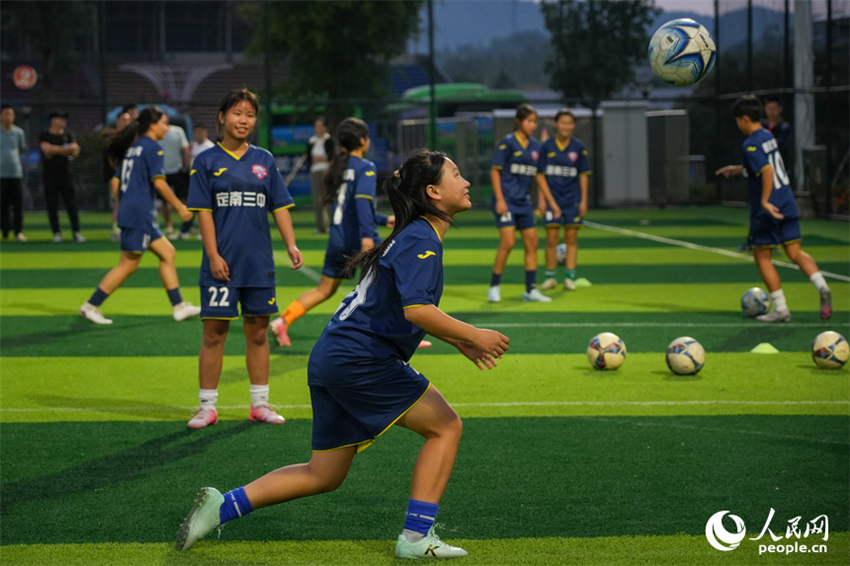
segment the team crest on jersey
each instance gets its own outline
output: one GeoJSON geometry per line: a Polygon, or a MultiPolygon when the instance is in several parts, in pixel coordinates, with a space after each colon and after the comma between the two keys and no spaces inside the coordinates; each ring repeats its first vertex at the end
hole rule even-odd
{"type": "Polygon", "coordinates": [[[539,157],[539,153],[537,150],[533,150],[531,153],[532,157],[534,161],[537,161],[539,157]]]}
{"type": "Polygon", "coordinates": [[[259,179],[264,179],[267,175],[267,169],[263,166],[258,164],[254,164],[251,169],[252,173],[259,179]]]}
{"type": "Polygon", "coordinates": [[[578,158],[578,153],[574,151],[570,151],[567,155],[569,160],[572,161],[576,161],[578,158]]]}

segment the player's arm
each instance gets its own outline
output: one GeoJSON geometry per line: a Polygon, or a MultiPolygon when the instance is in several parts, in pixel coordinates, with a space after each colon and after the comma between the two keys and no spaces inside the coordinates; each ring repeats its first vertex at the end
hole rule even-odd
{"type": "Polygon", "coordinates": [[[508,212],[508,207],[504,197],[501,181],[501,168],[495,166],[490,169],[491,182],[495,201],[495,209],[497,214],[501,215],[508,212]]]}
{"type": "Polygon", "coordinates": [[[287,252],[292,262],[291,269],[299,269],[303,264],[303,258],[301,253],[297,246],[290,212],[288,207],[283,207],[273,211],[274,219],[282,238],[287,246],[287,252]]]}
{"type": "Polygon", "coordinates": [[[193,218],[193,213],[187,209],[186,205],[181,202],[167,183],[164,177],[160,176],[156,176],[153,180],[154,187],[163,199],[169,203],[178,213],[181,219],[185,222],[187,222],[193,218]]]}
{"type": "Polygon", "coordinates": [[[715,175],[722,175],[727,178],[732,176],[739,175],[743,173],[743,165],[727,165],[715,171],[715,175]]]}
{"type": "Polygon", "coordinates": [[[510,339],[497,331],[486,329],[481,329],[463,322],[448,315],[432,304],[405,307],[404,311],[405,319],[432,335],[456,347],[480,369],[496,367],[495,359],[500,357],[507,351],[510,339]]]}
{"type": "Polygon", "coordinates": [[[538,172],[535,176],[539,192],[538,203],[538,208],[541,214],[545,214],[546,210],[546,204],[548,203],[553,212],[553,218],[557,218],[561,216],[561,212],[560,208],[555,201],[544,172],[538,172]]]}
{"type": "Polygon", "coordinates": [[[579,175],[579,184],[581,196],[578,212],[579,212],[579,216],[583,217],[587,214],[588,200],[588,189],[589,183],[588,178],[589,174],[585,173],[579,175]]]}
{"type": "Polygon", "coordinates": [[[110,188],[114,204],[115,202],[115,210],[117,211],[119,205],[120,199],[120,178],[113,176],[110,180],[110,188]]]}
{"type": "Polygon", "coordinates": [[[784,216],[774,204],[768,202],[773,190],[773,177],[774,173],[771,165],[767,164],[760,170],[760,175],[762,187],[761,198],[761,205],[769,214],[775,218],[780,220],[784,218],[784,216]]]}
{"type": "Polygon", "coordinates": [[[211,275],[217,280],[229,282],[229,266],[226,261],[220,254],[217,245],[217,238],[215,224],[212,210],[204,209],[197,209],[200,233],[205,251],[209,260],[211,275]]]}

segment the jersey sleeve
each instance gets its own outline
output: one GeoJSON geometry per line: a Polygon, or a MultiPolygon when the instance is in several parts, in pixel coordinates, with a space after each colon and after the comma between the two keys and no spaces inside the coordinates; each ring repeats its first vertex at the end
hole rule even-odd
{"type": "Polygon", "coordinates": [[[433,240],[421,238],[413,240],[399,250],[393,257],[391,261],[399,294],[401,298],[401,304],[404,308],[438,303],[436,295],[438,284],[442,271],[442,248],[433,240]]]}
{"type": "Polygon", "coordinates": [[[211,198],[207,160],[203,155],[199,155],[195,160],[190,174],[189,189],[187,201],[187,208],[190,210],[201,210],[212,211],[213,209],[211,198]]]}
{"type": "Polygon", "coordinates": [[[269,173],[269,193],[270,197],[268,205],[269,210],[274,211],[283,208],[288,208],[294,206],[294,201],[286,186],[281,173],[273,158],[269,153],[267,166],[269,173]]]}
{"type": "Polygon", "coordinates": [[[511,152],[511,149],[504,138],[497,146],[494,155],[492,166],[500,170],[504,168],[508,160],[508,158],[511,152]]]}
{"type": "Polygon", "coordinates": [[[376,169],[374,165],[369,163],[360,173],[357,177],[354,189],[355,206],[359,229],[359,238],[371,238],[376,232],[375,203],[376,191],[376,169]]]}
{"type": "Polygon", "coordinates": [[[762,171],[769,163],[766,155],[758,143],[748,139],[743,148],[744,159],[749,170],[757,176],[760,176],[762,171]]]}
{"type": "Polygon", "coordinates": [[[579,148],[579,156],[578,160],[577,167],[579,173],[591,173],[591,166],[589,160],[589,154],[584,144],[581,144],[579,148]]]}
{"type": "Polygon", "coordinates": [[[158,177],[165,178],[164,165],[164,151],[157,143],[156,147],[144,152],[144,158],[146,167],[148,168],[149,178],[152,181],[158,177]]]}

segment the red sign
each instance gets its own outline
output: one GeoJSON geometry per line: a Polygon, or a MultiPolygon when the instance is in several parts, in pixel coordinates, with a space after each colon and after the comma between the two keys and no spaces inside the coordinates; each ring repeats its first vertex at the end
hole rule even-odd
{"type": "Polygon", "coordinates": [[[21,65],[16,67],[13,73],[13,80],[16,87],[25,90],[32,88],[36,84],[38,77],[36,70],[32,67],[28,65],[21,65]]]}

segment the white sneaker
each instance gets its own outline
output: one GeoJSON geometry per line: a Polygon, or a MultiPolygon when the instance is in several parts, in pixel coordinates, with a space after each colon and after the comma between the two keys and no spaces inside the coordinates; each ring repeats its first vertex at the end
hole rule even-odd
{"type": "Polygon", "coordinates": [[[500,286],[490,286],[488,293],[488,301],[492,303],[497,303],[501,301],[500,286]]]}
{"type": "Polygon", "coordinates": [[[220,527],[220,509],[224,501],[223,495],[213,487],[203,487],[195,498],[193,506],[188,515],[179,528],[175,548],[179,551],[189,550],[196,542],[202,539],[214,530],[220,527]]]}
{"type": "Polygon", "coordinates": [[[21,232],[19,232],[15,235],[15,239],[20,242],[26,242],[27,240],[26,236],[21,232]]]}
{"type": "Polygon", "coordinates": [[[55,232],[52,241],[55,243],[59,243],[63,241],[62,236],[60,232],[55,232]]]}
{"type": "Polygon", "coordinates": [[[119,242],[121,239],[121,232],[122,231],[118,230],[112,232],[110,238],[112,242],[119,242]]]}
{"type": "Polygon", "coordinates": [[[547,303],[552,301],[552,298],[549,297],[542,294],[537,288],[534,288],[529,291],[524,293],[522,299],[523,301],[538,302],[545,302],[547,303]]]}
{"type": "Polygon", "coordinates": [[[101,312],[99,308],[87,302],[79,308],[79,316],[86,319],[91,322],[97,324],[106,325],[114,323],[111,319],[106,319],[101,312]]]}
{"type": "Polygon", "coordinates": [[[557,286],[557,283],[555,279],[550,277],[545,280],[540,286],[540,290],[545,291],[547,291],[553,289],[557,286]]]}
{"type": "Polygon", "coordinates": [[[175,321],[182,321],[192,317],[198,316],[201,312],[201,308],[195,306],[188,302],[184,301],[173,306],[173,317],[175,321]]]}
{"type": "Polygon", "coordinates": [[[74,242],[78,243],[82,243],[86,241],[86,238],[82,236],[80,232],[74,232],[73,235],[74,242]]]}
{"type": "Polygon", "coordinates": [[[461,548],[450,545],[442,541],[434,532],[434,527],[431,527],[425,537],[415,542],[410,542],[402,533],[398,538],[395,553],[398,558],[402,558],[415,559],[419,558],[432,559],[446,559],[463,557],[468,555],[468,552],[461,548]]]}
{"type": "Polygon", "coordinates": [[[768,313],[761,315],[755,317],[755,319],[760,321],[767,322],[791,322],[791,316],[790,311],[786,310],[781,311],[775,310],[768,313]]]}
{"type": "Polygon", "coordinates": [[[216,407],[209,407],[201,406],[187,424],[187,428],[194,429],[200,429],[208,426],[218,424],[218,419],[216,407]]]}
{"type": "Polygon", "coordinates": [[[567,277],[564,281],[564,285],[565,289],[569,291],[576,290],[577,286],[576,285],[576,281],[572,279],[568,278],[567,277]]]}

